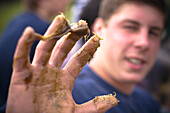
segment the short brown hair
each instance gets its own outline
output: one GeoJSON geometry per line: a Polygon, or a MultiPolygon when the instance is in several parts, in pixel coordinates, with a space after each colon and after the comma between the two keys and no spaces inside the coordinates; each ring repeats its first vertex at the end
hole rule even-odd
{"type": "Polygon", "coordinates": [[[167,10],[165,0],[103,0],[101,3],[99,11],[99,17],[100,17],[105,21],[107,21],[119,7],[126,3],[140,3],[152,6],[156,8],[162,13],[165,18],[166,18],[167,14],[167,10]]]}

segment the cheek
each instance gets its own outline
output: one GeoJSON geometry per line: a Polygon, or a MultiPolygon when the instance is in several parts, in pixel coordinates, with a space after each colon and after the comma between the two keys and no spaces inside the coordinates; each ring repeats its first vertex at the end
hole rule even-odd
{"type": "Polygon", "coordinates": [[[156,41],[152,43],[152,49],[155,53],[155,55],[158,51],[160,47],[160,40],[156,40],[156,41]]]}
{"type": "Polygon", "coordinates": [[[111,29],[107,28],[109,29],[105,30],[103,37],[104,38],[103,42],[104,41],[103,45],[104,47],[104,51],[106,55],[107,53],[107,57],[111,64],[112,63],[114,62],[115,65],[115,62],[117,66],[122,60],[124,56],[124,53],[125,55],[132,44],[130,43],[132,43],[131,39],[129,35],[121,31],[120,29],[116,28],[111,28],[113,29],[109,28],[111,29]]]}
{"type": "Polygon", "coordinates": [[[125,50],[123,50],[124,46],[125,45],[122,45],[121,41],[117,40],[113,39],[115,38],[109,37],[111,39],[105,39],[105,42],[103,44],[104,48],[103,46],[104,49],[103,50],[105,55],[105,59],[107,59],[107,61],[109,64],[113,66],[114,65],[118,65],[118,61],[122,58],[122,54],[120,54],[124,52],[121,52],[125,50]]]}
{"type": "Polygon", "coordinates": [[[108,30],[108,33],[107,31],[105,35],[104,42],[105,50],[109,52],[108,53],[115,55],[119,55],[121,53],[125,52],[129,45],[131,45],[130,42],[131,42],[129,37],[129,40],[128,37],[125,33],[122,33],[122,32],[115,29],[113,30],[108,30]]]}

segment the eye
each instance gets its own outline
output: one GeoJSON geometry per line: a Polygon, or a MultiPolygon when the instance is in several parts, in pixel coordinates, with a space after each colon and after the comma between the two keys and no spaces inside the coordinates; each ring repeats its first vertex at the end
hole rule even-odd
{"type": "Polygon", "coordinates": [[[162,34],[156,31],[152,30],[150,32],[149,30],[149,35],[150,35],[156,38],[160,38],[161,35],[162,34]]]}
{"type": "Polygon", "coordinates": [[[122,27],[125,29],[131,31],[137,31],[138,29],[138,27],[130,25],[126,25],[122,27]]]}

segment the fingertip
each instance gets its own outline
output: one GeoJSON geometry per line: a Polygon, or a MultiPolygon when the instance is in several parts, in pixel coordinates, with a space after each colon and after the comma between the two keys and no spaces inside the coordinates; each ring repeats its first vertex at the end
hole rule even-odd
{"type": "Polygon", "coordinates": [[[24,33],[30,33],[28,34],[33,33],[34,33],[34,29],[30,26],[29,26],[25,28],[24,33]]]}
{"type": "Polygon", "coordinates": [[[33,35],[34,33],[34,31],[32,27],[29,26],[25,28],[22,34],[21,39],[22,39],[29,35],[33,35]]]}
{"type": "Polygon", "coordinates": [[[58,15],[53,19],[53,20],[47,31],[44,36],[50,35],[55,32],[62,32],[64,28],[69,26],[68,21],[64,15],[62,14],[58,15]]]}
{"type": "Polygon", "coordinates": [[[116,97],[116,95],[108,94],[110,95],[96,96],[93,100],[96,105],[97,111],[104,111],[104,112],[117,105],[119,101],[116,97]]]}
{"type": "Polygon", "coordinates": [[[35,40],[34,37],[35,39],[34,35],[35,33],[33,28],[29,26],[27,27],[26,27],[22,35],[20,40],[22,41],[20,42],[25,41],[23,42],[27,41],[27,43],[31,42],[35,40]]]}
{"type": "Polygon", "coordinates": [[[103,113],[107,111],[118,104],[119,101],[116,97],[116,95],[108,94],[110,95],[97,96],[92,100],[86,103],[79,105],[76,104],[75,107],[77,109],[74,109],[78,112],[92,113],[96,113],[100,112],[100,113],[102,112],[103,113]]]}

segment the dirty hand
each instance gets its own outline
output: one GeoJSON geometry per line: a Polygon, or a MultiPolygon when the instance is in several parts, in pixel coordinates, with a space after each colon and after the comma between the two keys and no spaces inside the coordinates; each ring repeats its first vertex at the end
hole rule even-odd
{"type": "Polygon", "coordinates": [[[27,27],[24,32],[19,41],[16,49],[14,57],[13,72],[11,80],[8,98],[7,105],[7,113],[103,113],[113,106],[117,105],[118,101],[115,96],[109,95],[103,96],[99,96],[88,102],[81,105],[77,105],[74,101],[72,97],[72,91],[75,80],[79,73],[83,67],[92,56],[99,46],[99,42],[100,38],[98,36],[94,36],[82,47],[80,51],[74,55],[64,68],[61,67],[68,53],[77,41],[84,35],[88,32],[86,25],[84,24],[76,26],[77,28],[81,26],[86,26],[76,30],[70,30],[69,26],[66,30],[65,24],[62,23],[64,17],[61,15],[55,19],[43,37],[37,35],[31,27],[27,27]],[[38,45],[36,49],[35,55],[32,64],[29,60],[29,55],[32,43],[37,39],[41,40],[38,45]]]}

